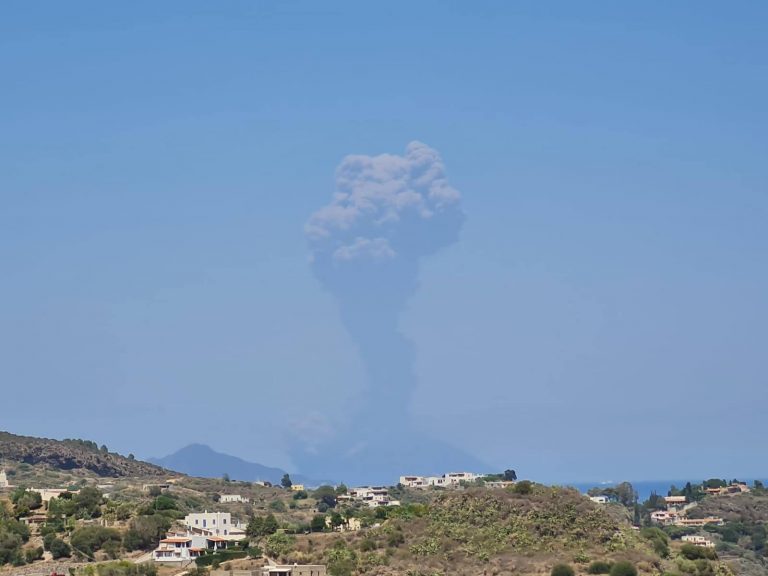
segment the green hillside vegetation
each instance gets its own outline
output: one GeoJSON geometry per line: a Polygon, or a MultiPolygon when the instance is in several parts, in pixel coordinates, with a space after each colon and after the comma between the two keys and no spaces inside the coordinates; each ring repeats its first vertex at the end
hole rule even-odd
{"type": "MultiPolygon", "coordinates": [[[[618,520],[574,490],[531,485],[528,493],[521,494],[511,490],[487,490],[476,488],[460,491],[433,492],[429,503],[414,503],[396,507],[376,509],[370,529],[354,533],[315,533],[294,535],[277,532],[260,540],[267,553],[285,562],[325,562],[333,576],[357,574],[409,574],[413,576],[447,574],[546,574],[557,563],[575,564],[583,574],[592,560],[602,559],[612,564],[621,561],[643,567],[647,571],[658,571],[663,562],[645,540],[633,531],[627,522],[618,520]]],[[[342,517],[360,514],[369,522],[367,510],[351,511],[346,509],[336,512],[342,517]]]]}

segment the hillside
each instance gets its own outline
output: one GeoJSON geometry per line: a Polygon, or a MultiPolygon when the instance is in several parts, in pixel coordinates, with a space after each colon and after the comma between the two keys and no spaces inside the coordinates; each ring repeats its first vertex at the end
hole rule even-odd
{"type": "MultiPolygon", "coordinates": [[[[221,478],[225,475],[233,480],[250,481],[267,481],[275,484],[279,483],[286,471],[279,468],[266,466],[262,464],[247,461],[238,457],[215,451],[211,447],[201,444],[191,444],[173,453],[161,458],[150,458],[149,461],[157,465],[192,476],[204,478],[221,478]]],[[[291,474],[293,481],[299,483],[320,484],[304,476],[291,474]]]]}
{"type": "Polygon", "coordinates": [[[708,497],[703,500],[688,515],[693,518],[700,518],[708,516],[715,516],[723,518],[727,522],[763,523],[768,522],[768,493],[763,492],[757,493],[753,491],[749,493],[726,496],[708,497]]]}
{"type": "Polygon", "coordinates": [[[70,472],[83,471],[102,477],[159,476],[167,475],[168,471],[158,466],[112,453],[100,450],[92,443],[73,440],[56,440],[15,435],[7,432],[0,432],[0,462],[24,464],[70,472]]]}
{"type": "MultiPolygon", "coordinates": [[[[531,494],[520,494],[507,490],[472,489],[463,491],[432,492],[428,503],[407,505],[389,510],[379,523],[362,532],[300,536],[283,546],[279,559],[286,562],[325,562],[338,573],[345,573],[338,565],[347,565],[353,574],[395,575],[492,574],[500,576],[516,574],[547,574],[554,564],[564,562],[580,566],[579,573],[584,573],[589,563],[595,560],[615,561],[628,559],[646,573],[657,573],[663,562],[630,525],[603,507],[594,504],[574,490],[536,486],[531,494]]],[[[276,549],[267,539],[266,547],[276,549]]]]}

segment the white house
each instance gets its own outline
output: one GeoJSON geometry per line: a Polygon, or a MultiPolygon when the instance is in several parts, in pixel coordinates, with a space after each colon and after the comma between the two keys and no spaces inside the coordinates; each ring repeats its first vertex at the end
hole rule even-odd
{"type": "Polygon", "coordinates": [[[608,504],[610,500],[607,496],[603,495],[599,495],[597,496],[590,496],[590,500],[593,502],[600,504],[608,504]]]}
{"type": "Polygon", "coordinates": [[[12,488],[7,478],[6,472],[4,469],[0,469],[0,489],[3,489],[12,488]]]}
{"type": "Polygon", "coordinates": [[[232,528],[231,514],[227,512],[210,512],[206,511],[201,513],[191,513],[186,516],[183,521],[186,528],[193,533],[211,536],[229,536],[232,528]]]}
{"type": "Polygon", "coordinates": [[[714,548],[715,546],[714,542],[703,536],[695,535],[682,535],[682,541],[688,543],[693,544],[700,547],[709,548],[714,548]]]}
{"type": "Polygon", "coordinates": [[[675,523],[678,519],[678,514],[673,511],[655,511],[651,513],[651,521],[664,525],[670,525],[675,523]]]}
{"type": "Polygon", "coordinates": [[[400,502],[391,498],[387,487],[377,486],[366,486],[349,489],[348,494],[349,498],[356,501],[365,502],[369,507],[390,506],[399,506],[400,502]]]}
{"type": "Polygon", "coordinates": [[[483,477],[483,475],[470,472],[451,472],[438,476],[400,476],[400,483],[404,486],[412,488],[443,487],[449,488],[458,486],[463,482],[473,482],[478,479],[483,477]]]}
{"type": "Polygon", "coordinates": [[[220,503],[248,503],[249,499],[242,496],[238,494],[222,494],[220,497],[220,503]]]}
{"type": "Polygon", "coordinates": [[[206,550],[218,550],[227,548],[228,542],[223,538],[212,536],[190,535],[169,535],[168,537],[160,541],[159,545],[153,552],[153,560],[160,563],[181,564],[192,562],[197,558],[206,550]]]}

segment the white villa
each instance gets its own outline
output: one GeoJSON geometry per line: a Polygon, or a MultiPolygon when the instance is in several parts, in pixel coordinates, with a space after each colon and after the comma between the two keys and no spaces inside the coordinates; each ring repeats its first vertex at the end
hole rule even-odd
{"type": "Polygon", "coordinates": [[[443,487],[457,487],[463,482],[472,482],[483,477],[483,475],[470,472],[451,472],[438,476],[401,476],[399,483],[405,487],[414,488],[443,487]]]}
{"type": "Polygon", "coordinates": [[[365,486],[350,489],[347,494],[347,500],[359,501],[366,503],[369,507],[373,508],[381,506],[400,506],[400,501],[392,499],[387,488],[382,486],[365,486]]]}
{"type": "Polygon", "coordinates": [[[214,536],[223,538],[227,540],[238,540],[245,537],[245,532],[244,527],[237,522],[233,523],[229,512],[210,512],[206,511],[201,513],[190,513],[183,519],[183,523],[191,535],[214,536]]]}
{"type": "Polygon", "coordinates": [[[682,541],[688,543],[701,547],[708,548],[715,548],[715,543],[707,538],[703,536],[695,535],[682,535],[682,541]]]}
{"type": "Polygon", "coordinates": [[[220,497],[220,503],[248,503],[249,499],[238,494],[222,494],[220,497]]]}

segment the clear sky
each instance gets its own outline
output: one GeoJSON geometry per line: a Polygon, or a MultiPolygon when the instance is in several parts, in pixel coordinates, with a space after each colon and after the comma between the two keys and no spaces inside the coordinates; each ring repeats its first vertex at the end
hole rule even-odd
{"type": "Polygon", "coordinates": [[[310,270],[304,226],[336,191],[335,170],[347,155],[401,154],[416,139],[438,151],[467,216],[458,241],[422,262],[418,284],[398,322],[413,347],[416,383],[405,409],[420,431],[476,456],[492,469],[517,468],[519,475],[547,481],[766,475],[768,255],[768,5],[764,2],[472,2],[156,1],[108,2],[8,1],[0,9],[0,429],[34,435],[89,438],[125,453],[159,457],[195,440],[250,460],[297,469],[288,446],[350,422],[350,405],[372,392],[356,340],[340,318],[337,302],[310,270]]]}

